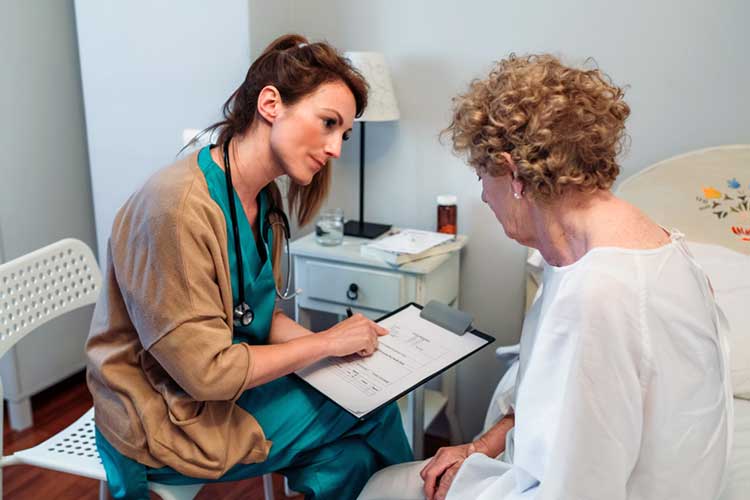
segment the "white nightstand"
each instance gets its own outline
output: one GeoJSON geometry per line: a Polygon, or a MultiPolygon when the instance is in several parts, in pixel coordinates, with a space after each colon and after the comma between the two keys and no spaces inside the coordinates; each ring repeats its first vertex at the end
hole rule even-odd
{"type": "MultiPolygon", "coordinates": [[[[293,258],[295,286],[303,291],[295,300],[295,320],[308,327],[310,323],[309,311],[324,311],[344,317],[348,308],[374,319],[409,302],[424,304],[433,299],[458,307],[460,250],[393,267],[380,260],[360,255],[360,246],[372,240],[345,237],[342,245],[326,247],[316,243],[314,232],[290,243],[290,252],[293,258]]],[[[451,369],[442,374],[440,391],[420,387],[399,402],[406,431],[417,459],[422,458],[424,430],[444,408],[449,423],[452,443],[463,442],[455,410],[455,369],[451,369]]]]}

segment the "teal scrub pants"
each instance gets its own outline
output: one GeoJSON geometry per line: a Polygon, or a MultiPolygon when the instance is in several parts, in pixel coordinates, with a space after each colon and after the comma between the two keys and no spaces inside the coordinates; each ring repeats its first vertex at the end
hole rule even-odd
{"type": "MultiPolygon", "coordinates": [[[[232,481],[260,476],[269,472],[278,472],[287,477],[291,488],[304,494],[306,499],[355,499],[369,478],[378,470],[386,466],[412,460],[412,454],[404,433],[399,411],[395,404],[386,406],[363,421],[358,420],[294,376],[287,376],[245,392],[237,403],[256,417],[268,438],[275,442],[266,461],[254,464],[238,464],[216,481],[232,481]]],[[[118,499],[148,499],[147,481],[178,485],[214,482],[185,476],[168,467],[155,469],[144,466],[120,454],[97,432],[97,445],[103,457],[112,496],[118,499]]]]}

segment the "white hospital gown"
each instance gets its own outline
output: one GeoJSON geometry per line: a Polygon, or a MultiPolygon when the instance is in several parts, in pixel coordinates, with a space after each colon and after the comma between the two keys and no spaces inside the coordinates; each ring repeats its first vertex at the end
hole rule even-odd
{"type": "Polygon", "coordinates": [[[670,244],[654,250],[595,248],[571,266],[545,268],[543,287],[529,312],[522,333],[517,380],[513,384],[514,367],[495,393],[495,414],[498,419],[512,406],[516,416],[515,427],[508,437],[508,451],[499,460],[475,453],[463,463],[448,494],[448,500],[531,499],[654,500],[659,499],[704,500],[718,497],[728,459],[733,421],[725,320],[715,304],[703,271],[692,261],[680,235],[675,233],[670,244]]]}

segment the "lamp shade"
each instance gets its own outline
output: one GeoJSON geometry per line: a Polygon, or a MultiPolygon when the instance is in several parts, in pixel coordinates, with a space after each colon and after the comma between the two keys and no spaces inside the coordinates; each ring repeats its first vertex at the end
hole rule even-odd
{"type": "Polygon", "coordinates": [[[344,56],[350,60],[352,64],[363,76],[369,85],[368,104],[363,114],[355,120],[360,122],[377,121],[393,121],[401,118],[391,79],[389,70],[386,64],[384,54],[376,52],[345,52],[344,56]]]}

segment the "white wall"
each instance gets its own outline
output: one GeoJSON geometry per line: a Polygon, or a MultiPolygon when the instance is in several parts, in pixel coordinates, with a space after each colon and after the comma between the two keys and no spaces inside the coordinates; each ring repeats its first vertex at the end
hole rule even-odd
{"type": "Polygon", "coordinates": [[[216,2],[189,0],[166,2],[135,0],[124,2],[102,2],[95,0],[75,0],[82,75],[99,254],[104,256],[115,213],[129,196],[157,169],[173,161],[182,144],[182,130],[186,128],[203,128],[218,120],[222,104],[243,80],[250,62],[248,0],[223,0],[216,2]]]}
{"type": "Polygon", "coordinates": [[[0,21],[0,149],[0,260],[14,258],[65,237],[76,237],[92,245],[94,237],[79,65],[72,0],[51,2],[45,4],[15,0],[3,1],[0,21]]]}
{"type": "MultiPolygon", "coordinates": [[[[459,230],[471,236],[463,264],[461,304],[476,317],[480,327],[498,336],[498,346],[518,339],[522,318],[522,277],[524,249],[504,236],[490,211],[482,204],[476,176],[436,140],[439,130],[448,124],[451,97],[465,89],[472,78],[485,76],[492,62],[512,53],[547,51],[562,55],[567,62],[578,62],[590,56],[618,83],[631,86],[626,97],[633,110],[628,126],[632,139],[631,152],[623,158],[623,178],[658,160],[693,149],[720,144],[750,142],[750,69],[747,52],[750,40],[746,27],[750,14],[748,3],[739,0],[634,2],[586,0],[573,3],[535,0],[521,2],[468,0],[460,2],[428,0],[360,2],[331,0],[293,3],[290,28],[314,38],[325,38],[342,50],[374,50],[386,53],[403,115],[399,123],[367,125],[366,210],[368,220],[429,229],[435,225],[435,195],[452,192],[459,195],[459,230]]],[[[490,350],[460,366],[458,404],[466,437],[479,430],[487,403],[500,371],[490,350]]],[[[329,204],[344,207],[348,216],[356,216],[357,162],[357,133],[335,168],[335,192],[329,204]]]]}
{"type": "Polygon", "coordinates": [[[275,0],[271,2],[264,0],[248,0],[249,12],[250,34],[250,50],[251,60],[255,60],[262,52],[269,43],[278,37],[288,32],[291,26],[293,11],[293,0],[275,0]]]}
{"type": "MultiPolygon", "coordinates": [[[[3,0],[0,23],[0,152],[0,262],[10,260],[63,238],[74,237],[93,247],[95,239],[78,54],[76,40],[73,1],[33,2],[22,0],[3,0]]],[[[66,314],[21,340],[0,362],[6,398],[17,401],[81,369],[84,365],[83,345],[87,335],[93,306],[66,314]]]]}

